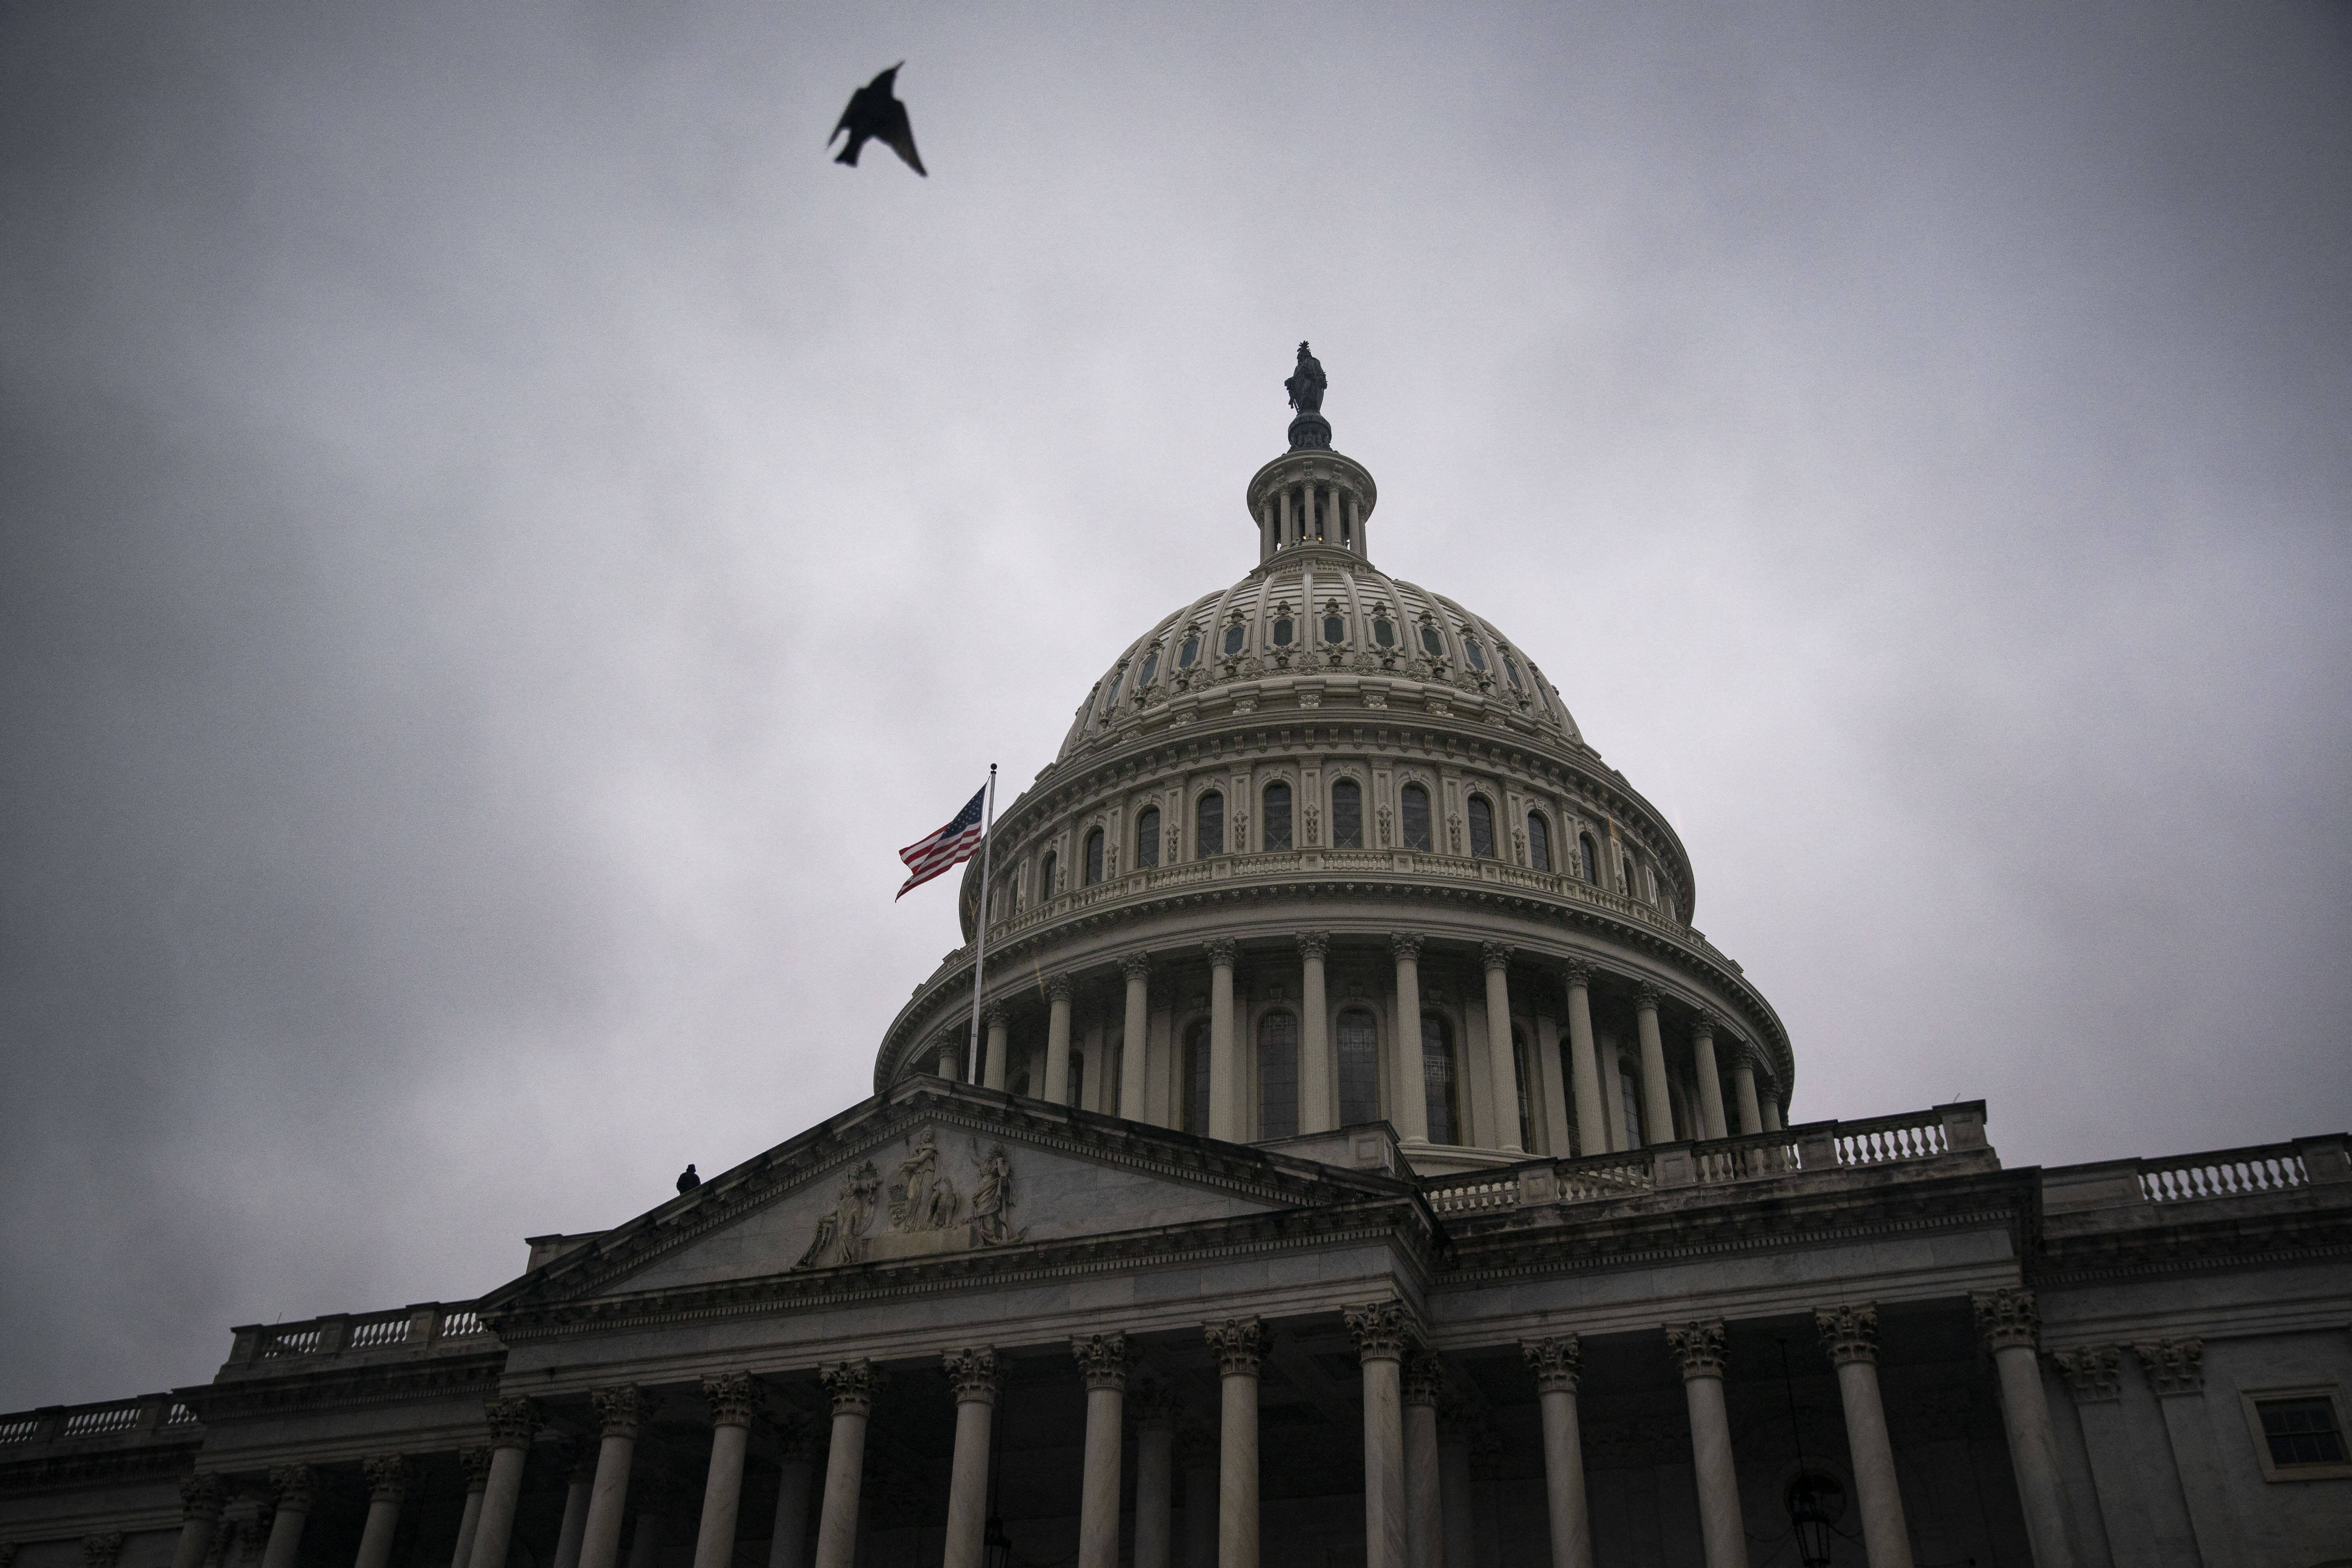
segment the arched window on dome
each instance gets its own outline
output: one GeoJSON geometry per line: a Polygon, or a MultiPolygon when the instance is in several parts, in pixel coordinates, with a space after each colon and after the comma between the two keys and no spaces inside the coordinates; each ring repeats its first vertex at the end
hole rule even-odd
{"type": "Polygon", "coordinates": [[[1270,1139],[1291,1137],[1298,1131],[1298,1099],[1297,1021],[1294,1013],[1275,1010],[1260,1019],[1258,1047],[1260,1138],[1270,1139]]]}
{"type": "Polygon", "coordinates": [[[1148,653],[1139,672],[1138,682],[1139,689],[1150,687],[1156,675],[1160,657],[1159,649],[1155,647],[1148,653]]]}
{"type": "Polygon", "coordinates": [[[1342,779],[1333,783],[1331,811],[1332,847],[1360,849],[1363,847],[1361,786],[1356,780],[1342,779]]]}
{"type": "Polygon", "coordinates": [[[1325,643],[1335,647],[1343,644],[1346,639],[1346,623],[1344,616],[1335,606],[1327,611],[1323,618],[1323,639],[1325,643]]]}
{"type": "Polygon", "coordinates": [[[1444,657],[1444,647],[1442,634],[1433,622],[1424,622],[1421,628],[1421,641],[1428,658],[1434,660],[1442,660],[1444,657]]]}
{"type": "Polygon", "coordinates": [[[1474,669],[1483,674],[1488,671],[1488,663],[1482,645],[1476,637],[1465,636],[1464,643],[1467,661],[1474,669]]]}
{"type": "Polygon", "coordinates": [[[1530,811],[1528,819],[1528,837],[1529,862],[1533,869],[1548,872],[1552,870],[1549,846],[1549,826],[1542,813],[1530,811]]]}
{"type": "Polygon", "coordinates": [[[1515,691],[1524,692],[1525,689],[1517,662],[1509,654],[1506,653],[1503,659],[1505,672],[1510,685],[1515,691]]]}
{"type": "Polygon", "coordinates": [[[1155,868],[1160,864],[1161,816],[1159,807],[1146,807],[1138,816],[1135,863],[1139,868],[1155,868]]]}
{"type": "Polygon", "coordinates": [[[1469,798],[1467,806],[1471,856],[1479,858],[1490,858],[1495,857],[1494,818],[1491,805],[1484,795],[1473,794],[1469,798]]]}
{"type": "Polygon", "coordinates": [[[1337,1026],[1339,1123],[1345,1127],[1381,1120],[1376,1021],[1370,1013],[1359,1007],[1341,1011],[1337,1026]]]}
{"type": "Polygon", "coordinates": [[[1287,783],[1277,781],[1266,785],[1263,793],[1262,847],[1266,852],[1286,851],[1293,848],[1293,799],[1291,787],[1287,783]]]}
{"type": "Polygon", "coordinates": [[[1597,847],[1591,834],[1580,832],[1578,841],[1582,879],[1590,884],[1599,886],[1597,847]]]}
{"type": "Polygon", "coordinates": [[[1098,885],[1104,879],[1105,862],[1105,836],[1103,828],[1097,827],[1088,833],[1084,843],[1084,883],[1088,886],[1098,885]]]}
{"type": "Polygon", "coordinates": [[[1456,1060],[1450,1026],[1441,1015],[1425,1014],[1422,1021],[1423,1078],[1429,1140],[1433,1143],[1452,1145],[1462,1142],[1457,1109],[1456,1084],[1456,1060]]]}
{"type": "Polygon", "coordinates": [[[1211,1055],[1209,1021],[1201,1018],[1188,1025],[1183,1038],[1181,1120],[1183,1131],[1204,1135],[1208,1131],[1211,1055]]]}
{"type": "Polygon", "coordinates": [[[1237,657],[1243,652],[1246,637],[1246,628],[1239,620],[1226,626],[1223,641],[1223,652],[1227,658],[1237,657]]]}
{"type": "Polygon", "coordinates": [[[1178,652],[1177,666],[1178,669],[1188,669],[1193,667],[1198,660],[1201,645],[1201,636],[1198,628],[1192,628],[1186,634],[1178,652]]]}
{"type": "Polygon", "coordinates": [[[1058,868],[1056,853],[1049,850],[1044,856],[1041,862],[1039,884],[1039,898],[1041,901],[1049,900],[1055,894],[1058,868]]]}
{"type": "Polygon", "coordinates": [[[1418,784],[1407,784],[1400,793],[1400,834],[1402,848],[1425,851],[1432,849],[1430,800],[1427,789],[1418,784]]]}
{"type": "Polygon", "coordinates": [[[1272,628],[1272,643],[1278,647],[1286,647],[1292,644],[1296,632],[1295,621],[1288,614],[1280,615],[1274,622],[1272,628]]]}
{"type": "Polygon", "coordinates": [[[1115,716],[1118,699],[1124,679],[1124,667],[1113,673],[1107,693],[1104,705],[1104,717],[1108,720],[1115,716]]]}
{"type": "Polygon", "coordinates": [[[1224,817],[1223,795],[1213,790],[1202,795],[1196,803],[1194,847],[1195,858],[1205,858],[1224,853],[1224,817]]]}
{"type": "Polygon", "coordinates": [[[1373,636],[1376,646],[1384,648],[1391,648],[1396,647],[1397,637],[1395,625],[1384,612],[1376,614],[1373,623],[1373,636]]]}

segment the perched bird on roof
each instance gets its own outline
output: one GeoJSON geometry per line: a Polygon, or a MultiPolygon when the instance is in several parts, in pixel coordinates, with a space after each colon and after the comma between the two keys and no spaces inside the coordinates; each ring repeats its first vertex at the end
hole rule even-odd
{"type": "Polygon", "coordinates": [[[701,1180],[697,1173],[695,1165],[690,1163],[677,1180],[677,1191],[682,1194],[697,1188],[701,1184],[701,1180]]]}
{"type": "Polygon", "coordinates": [[[889,147],[919,175],[928,176],[915,145],[906,107],[893,94],[894,79],[904,61],[885,70],[854,94],[826,145],[847,132],[848,142],[835,162],[856,166],[863,144],[871,138],[889,147]]]}

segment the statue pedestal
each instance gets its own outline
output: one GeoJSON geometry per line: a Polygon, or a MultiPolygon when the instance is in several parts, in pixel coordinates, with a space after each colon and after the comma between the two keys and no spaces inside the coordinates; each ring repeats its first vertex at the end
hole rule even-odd
{"type": "Polygon", "coordinates": [[[1291,449],[1330,449],[1332,434],[1329,423],[1318,413],[1302,413],[1293,419],[1288,429],[1288,439],[1291,449]]]}

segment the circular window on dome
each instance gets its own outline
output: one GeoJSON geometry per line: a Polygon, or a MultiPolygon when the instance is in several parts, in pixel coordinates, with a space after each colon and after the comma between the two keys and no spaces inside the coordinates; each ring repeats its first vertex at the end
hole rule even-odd
{"type": "Polygon", "coordinates": [[[1345,621],[1342,616],[1331,613],[1323,618],[1323,637],[1326,643],[1337,645],[1345,642],[1345,621]]]}
{"type": "Polygon", "coordinates": [[[1195,630],[1188,633],[1179,650],[1177,667],[1181,669],[1190,669],[1197,661],[1200,650],[1200,634],[1195,630]]]}
{"type": "Polygon", "coordinates": [[[1272,641],[1277,647],[1287,647],[1292,643],[1295,634],[1295,623],[1291,617],[1285,616],[1274,621],[1272,630],[1272,641]]]}
{"type": "Polygon", "coordinates": [[[1139,675],[1139,687],[1149,687],[1156,675],[1160,656],[1156,647],[1147,655],[1139,675]]]}
{"type": "Polygon", "coordinates": [[[1223,653],[1228,657],[1237,656],[1242,652],[1246,636],[1245,627],[1238,622],[1228,626],[1225,630],[1223,641],[1223,653]]]}
{"type": "Polygon", "coordinates": [[[1429,658],[1435,659],[1443,658],[1445,653],[1442,635],[1434,625],[1425,623],[1421,629],[1421,641],[1429,658]]]}
{"type": "Polygon", "coordinates": [[[1487,672],[1488,665],[1482,645],[1474,637],[1465,637],[1465,646],[1467,660],[1473,668],[1482,673],[1487,672]]]}
{"type": "Polygon", "coordinates": [[[1373,624],[1374,640],[1378,646],[1385,648],[1394,647],[1397,641],[1395,625],[1384,616],[1375,617],[1373,624]]]}

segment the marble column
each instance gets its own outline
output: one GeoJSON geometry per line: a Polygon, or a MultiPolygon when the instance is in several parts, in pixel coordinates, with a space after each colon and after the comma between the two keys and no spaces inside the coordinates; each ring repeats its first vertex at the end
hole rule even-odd
{"type": "Polygon", "coordinates": [[[1164,1384],[1147,1384],[1139,1387],[1132,1404],[1137,1425],[1136,1500],[1132,1568],[1171,1568],[1173,1458],[1176,1406],[1171,1391],[1164,1384]]]}
{"type": "Polygon", "coordinates": [[[1765,1096],[1760,1108],[1764,1131],[1784,1131],[1782,1109],[1777,1087],[1767,1080],[1765,1096]]]}
{"type": "Polygon", "coordinates": [[[1234,977],[1238,945],[1233,939],[1217,939],[1203,943],[1211,966],[1211,1010],[1210,1137],[1236,1143],[1244,1141],[1239,1045],[1235,1030],[1234,977]]]}
{"type": "Polygon", "coordinates": [[[833,1419],[815,1557],[814,1568],[854,1568],[859,1537],[859,1518],[866,1428],[874,1400],[887,1382],[887,1373],[868,1359],[833,1363],[823,1367],[821,1376],[831,1401],[833,1419]]]}
{"type": "Polygon", "coordinates": [[[962,1058],[964,1054],[964,1045],[961,1040],[941,1043],[937,1049],[935,1071],[938,1077],[958,1082],[963,1078],[962,1058]]]}
{"type": "Polygon", "coordinates": [[[1344,1310],[1343,1320],[1358,1349],[1362,1377],[1367,1568],[1405,1568],[1408,1531],[1402,1379],[1402,1358],[1416,1336],[1413,1321],[1402,1302],[1391,1300],[1344,1310]]]}
{"type": "Polygon", "coordinates": [[[1076,1568],[1118,1568],[1121,1479],[1123,1461],[1124,1394],[1130,1355],[1123,1332],[1114,1331],[1073,1337],[1072,1352],[1080,1371],[1087,1394],[1076,1568]]]}
{"type": "Polygon", "coordinates": [[[1837,1372],[1869,1568],[1914,1568],[1908,1534],[1877,1376],[1877,1326],[1874,1304],[1864,1302],[1816,1310],[1814,1316],[1822,1342],[1837,1372]]]}
{"type": "Polygon", "coordinates": [[[1443,1371],[1435,1357],[1425,1350],[1408,1350],[1402,1365],[1401,1390],[1406,1507],[1406,1562],[1410,1568],[1442,1568],[1444,1519],[1437,1440],[1436,1407],[1444,1387],[1443,1371]]]}
{"type": "Polygon", "coordinates": [[[1739,1131],[1742,1135],[1758,1133],[1765,1131],[1756,1088],[1752,1054],[1746,1047],[1734,1047],[1733,1079],[1739,1118],[1739,1131]]]}
{"type": "Polygon", "coordinates": [[[1537,1376],[1544,1448],[1551,1568],[1594,1568],[1578,1405],[1580,1367],[1580,1339],[1573,1333],[1522,1343],[1522,1352],[1537,1376]]]}
{"type": "Polygon", "coordinates": [[[1306,1133],[1327,1131],[1338,1126],[1336,1100],[1332,1078],[1332,1045],[1328,1026],[1325,965],[1330,939],[1327,931],[1303,932],[1296,938],[1302,961],[1301,1031],[1298,1045],[1299,1132],[1306,1133]]]}
{"type": "Polygon", "coordinates": [[[183,1526],[175,1546],[173,1568],[202,1568],[219,1530],[229,1495],[227,1484],[219,1474],[205,1473],[183,1479],[179,1488],[183,1507],[183,1526]]]}
{"type": "Polygon", "coordinates": [[[1215,1568],[1217,1547],[1218,1451],[1214,1436],[1202,1427],[1190,1426],[1179,1436],[1178,1457],[1184,1482],[1183,1523],[1183,1568],[1215,1568]]]}
{"type": "Polygon", "coordinates": [[[630,1548],[626,1561],[627,1568],[657,1568],[666,1547],[669,1521],[679,1502],[670,1486],[655,1478],[640,1489],[630,1548]]]}
{"type": "Polygon", "coordinates": [[[389,1568],[401,1512],[410,1485],[414,1479],[413,1468],[404,1455],[383,1455],[362,1458],[362,1473],[368,1488],[369,1504],[354,1568],[389,1568]]]}
{"type": "Polygon", "coordinates": [[[803,1568],[805,1562],[808,1507],[813,1486],[816,1437],[803,1417],[787,1415],[780,1425],[779,1492],[772,1526],[768,1568],[803,1568]]]}
{"type": "Polygon", "coordinates": [[[274,1468],[268,1473],[268,1483],[273,1495],[274,1513],[260,1568],[295,1568],[307,1518],[313,1503],[315,1482],[310,1466],[299,1463],[274,1468]]]}
{"type": "Polygon", "coordinates": [[[2035,1568],[2073,1568],[2074,1558],[2067,1526],[2063,1488],[2038,1357],[2039,1310],[2032,1290],[2014,1288],[1970,1292],[1976,1328],[1994,1360],[2000,1390],[2004,1424],[2035,1568]]]}
{"type": "Polygon", "coordinates": [[[622,1526],[627,1501],[631,1465],[639,1423],[646,1405],[635,1384],[593,1389],[591,1398],[602,1431],[595,1474],[580,1552],[579,1568],[615,1568],[622,1526]]]}
{"type": "Polygon", "coordinates": [[[527,1397],[510,1396],[486,1402],[485,1409],[491,1435],[492,1459],[471,1554],[472,1568],[503,1568],[508,1557],[529,1452],[539,1422],[536,1408],[527,1397]]]}
{"type": "Polygon", "coordinates": [[[990,1005],[983,1014],[986,1029],[983,1066],[983,1087],[1000,1091],[1008,1089],[1008,1018],[1002,1005],[990,1005]]]}
{"type": "Polygon", "coordinates": [[[1533,1060],[1535,1079],[1530,1091],[1539,1094],[1541,1124],[1544,1130],[1543,1152],[1556,1159],[1568,1159],[1576,1152],[1564,1079],[1568,1068],[1560,1048],[1558,1022],[1547,1015],[1537,1016],[1533,1060]]]}
{"type": "Polygon", "coordinates": [[[1507,1152],[1524,1152],[1519,1117],[1519,1080],[1511,1027],[1507,973],[1513,951],[1507,944],[1489,941],[1481,946],[1485,969],[1488,1051],[1496,1125],[1491,1133],[1492,1145],[1507,1152]]]}
{"type": "Polygon", "coordinates": [[[1140,1122],[1147,1119],[1149,1001],[1150,959],[1145,955],[1133,953],[1120,962],[1125,979],[1125,1005],[1122,1034],[1118,1113],[1123,1120],[1140,1122]]]}
{"type": "Polygon", "coordinates": [[[466,1482],[466,1493],[460,1519],[458,1534],[452,1560],[452,1568],[470,1568],[472,1550],[477,1532],[491,1464],[492,1451],[486,1447],[462,1448],[458,1454],[459,1465],[466,1482]]]}
{"type": "Polygon", "coordinates": [[[595,1447],[583,1444],[576,1446],[567,1470],[566,1498],[551,1568],[578,1568],[583,1546],[599,1455],[595,1447]]]}
{"type": "Polygon", "coordinates": [[[982,1568],[992,1458],[991,1447],[994,1406],[1002,1384],[1002,1367],[995,1349],[982,1345],[944,1352],[943,1366],[956,1400],[956,1420],[945,1540],[943,1545],[943,1568],[982,1568]]]}
{"type": "Polygon", "coordinates": [[[1590,1007],[1589,992],[1592,971],[1588,964],[1571,962],[1564,971],[1571,1075],[1577,1107],[1579,1154],[1589,1156],[1609,1152],[1617,1143],[1609,1133],[1612,1119],[1601,1085],[1590,1007]]]}
{"type": "MultiPolygon", "coordinates": [[[[1665,1335],[1683,1373],[1692,1435],[1694,1474],[1700,1509],[1701,1532],[1706,1568],[1747,1568],[1746,1534],[1723,1387],[1725,1366],[1725,1324],[1719,1318],[1667,1327],[1665,1335]]],[[[1654,1021],[1649,1037],[1654,1038],[1654,1021]]]]}
{"type": "Polygon", "coordinates": [[[1698,1083],[1703,1135],[1708,1139],[1724,1139],[1728,1135],[1714,1041],[1716,1021],[1711,1015],[1701,1012],[1693,1029],[1692,1050],[1695,1074],[1698,1083]]]}
{"type": "Polygon", "coordinates": [[[2244,1559],[2242,1531],[2220,1460],[2213,1451],[2210,1426],[2205,1417],[2201,1338],[2185,1338],[2137,1342],[2131,1347],[2151,1392],[2157,1396],[2198,1553],[2206,1568],[2236,1568],[2244,1559]]]}
{"type": "Polygon", "coordinates": [[[1475,1526],[1473,1512],[1469,1431],[1454,1408],[1441,1407],[1437,1425],[1436,1444],[1443,1538],[1442,1568],[1476,1568],[1475,1526]]]}
{"type": "Polygon", "coordinates": [[[1048,977],[1045,986],[1049,1005],[1044,1090],[1044,1098],[1055,1104],[1070,1104],[1069,1087],[1072,979],[1065,973],[1048,977]]]}
{"type": "Polygon", "coordinates": [[[700,1386],[713,1421],[713,1436],[693,1562],[694,1568],[728,1568],[734,1557],[743,1472],[751,1422],[761,1401],[761,1386],[751,1375],[739,1372],[704,1377],[700,1386]]]}
{"type": "Polygon", "coordinates": [[[1258,1568],[1260,1542],[1259,1523],[1258,1383],[1262,1361],[1270,1345],[1270,1334],[1259,1319],[1232,1319],[1204,1325],[1209,1345],[1219,1364],[1222,1386],[1218,1500],[1218,1568],[1258,1568]]]}
{"type": "Polygon", "coordinates": [[[1660,995],[1654,988],[1643,986],[1636,994],[1636,1016],[1647,1144],[1672,1142],[1675,1138],[1658,1013],[1660,995]]]}
{"type": "Polygon", "coordinates": [[[1426,1068],[1423,1053],[1420,991],[1416,966],[1424,938],[1415,934],[1392,933],[1390,939],[1396,973],[1396,1002],[1393,1030],[1394,1059],[1389,1076],[1394,1098],[1390,1118],[1402,1141],[1412,1145],[1428,1143],[1426,1068]]]}

